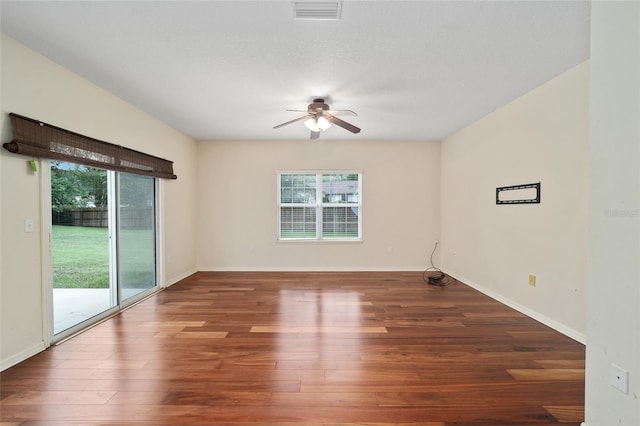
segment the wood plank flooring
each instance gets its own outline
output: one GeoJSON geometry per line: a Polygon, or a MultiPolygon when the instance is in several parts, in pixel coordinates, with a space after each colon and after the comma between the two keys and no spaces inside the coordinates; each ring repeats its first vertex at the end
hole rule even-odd
{"type": "Polygon", "coordinates": [[[293,425],[406,424],[436,426],[459,425],[547,425],[561,422],[579,426],[584,414],[584,346],[460,283],[441,288],[425,284],[419,272],[338,273],[228,273],[200,272],[85,332],[1,373],[0,425],[252,425],[293,425]]]}

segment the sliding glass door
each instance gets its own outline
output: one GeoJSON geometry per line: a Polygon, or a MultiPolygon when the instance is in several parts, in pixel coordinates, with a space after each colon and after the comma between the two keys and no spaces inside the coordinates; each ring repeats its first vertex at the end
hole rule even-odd
{"type": "Polygon", "coordinates": [[[51,215],[52,219],[51,238],[53,289],[53,330],[56,335],[115,307],[117,302],[116,278],[111,273],[114,259],[111,255],[113,241],[109,224],[114,221],[109,212],[111,203],[109,188],[113,175],[105,170],[87,167],[67,162],[51,161],[51,215]]]}
{"type": "Polygon", "coordinates": [[[121,297],[124,302],[156,286],[156,268],[155,255],[156,249],[155,208],[155,182],[153,178],[137,175],[119,173],[119,191],[120,199],[118,212],[119,222],[119,260],[121,297]]]}
{"type": "Polygon", "coordinates": [[[53,328],[54,340],[64,337],[118,310],[118,308],[136,300],[156,289],[156,195],[154,178],[110,171],[57,161],[51,161],[51,209],[52,213],[51,246],[53,293],[53,328]]]}

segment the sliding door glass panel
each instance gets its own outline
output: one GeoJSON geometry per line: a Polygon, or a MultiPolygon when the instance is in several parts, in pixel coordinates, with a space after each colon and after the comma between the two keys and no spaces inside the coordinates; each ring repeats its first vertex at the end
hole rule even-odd
{"type": "Polygon", "coordinates": [[[122,300],[130,299],[156,286],[155,242],[155,182],[153,178],[144,176],[120,173],[119,178],[119,255],[120,286],[122,300]]]}
{"type": "Polygon", "coordinates": [[[65,162],[51,161],[52,245],[54,334],[58,334],[90,319],[116,306],[115,289],[115,280],[111,270],[112,260],[110,247],[111,241],[109,230],[109,193],[107,171],[65,162]]]}

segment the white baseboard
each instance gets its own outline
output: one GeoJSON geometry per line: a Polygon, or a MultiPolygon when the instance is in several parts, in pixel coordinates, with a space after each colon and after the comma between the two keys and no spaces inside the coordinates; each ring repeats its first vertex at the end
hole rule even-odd
{"type": "Polygon", "coordinates": [[[294,267],[287,266],[277,267],[257,267],[237,266],[235,267],[198,267],[198,271],[209,272],[404,272],[409,272],[424,271],[425,267],[346,267],[332,266],[326,267],[294,267]]]}
{"type": "Polygon", "coordinates": [[[44,342],[39,342],[39,343],[28,348],[20,352],[0,361],[0,371],[3,371],[33,356],[41,352],[46,349],[44,342]]]}
{"type": "Polygon", "coordinates": [[[443,271],[467,285],[499,302],[504,304],[551,328],[576,341],[583,344],[586,344],[586,335],[577,331],[542,314],[534,310],[530,309],[487,288],[470,280],[447,271],[443,271]]]}
{"type": "Polygon", "coordinates": [[[168,280],[165,283],[164,288],[169,287],[174,284],[192,275],[197,272],[198,272],[198,269],[195,269],[188,271],[178,276],[168,280]]]}

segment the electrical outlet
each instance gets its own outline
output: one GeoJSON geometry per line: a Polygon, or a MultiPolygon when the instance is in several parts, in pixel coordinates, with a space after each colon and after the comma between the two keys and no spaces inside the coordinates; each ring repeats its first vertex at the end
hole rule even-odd
{"type": "Polygon", "coordinates": [[[530,286],[536,286],[536,275],[532,274],[529,274],[529,281],[528,281],[530,286]]]}
{"type": "Polygon", "coordinates": [[[619,390],[625,394],[628,394],[628,372],[615,364],[611,364],[610,369],[610,384],[615,388],[619,390]]]}

